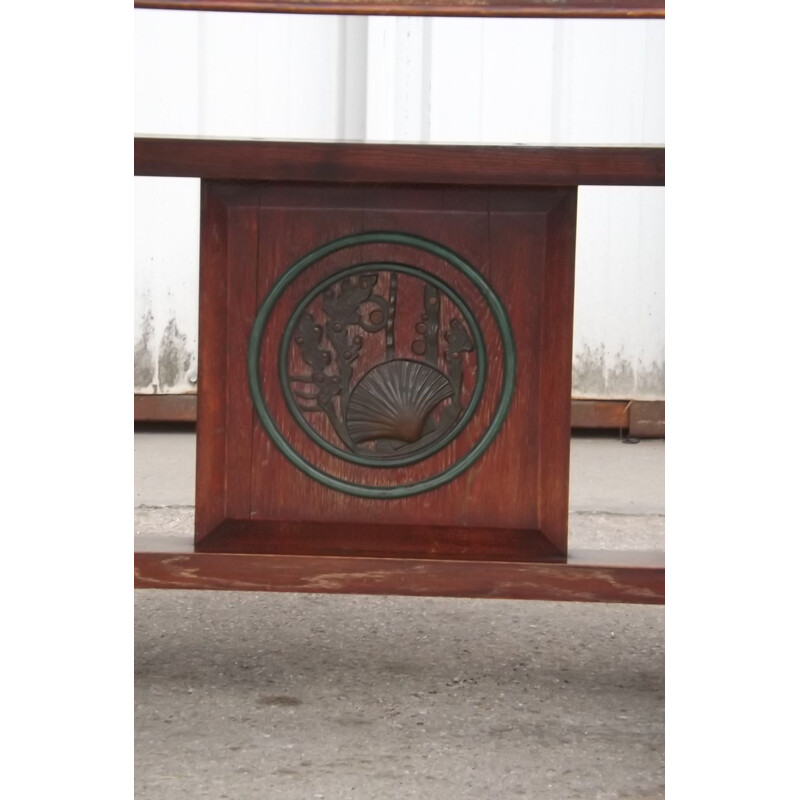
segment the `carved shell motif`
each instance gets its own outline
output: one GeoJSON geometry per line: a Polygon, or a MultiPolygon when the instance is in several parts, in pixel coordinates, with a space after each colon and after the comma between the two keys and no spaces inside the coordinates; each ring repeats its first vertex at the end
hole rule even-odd
{"type": "Polygon", "coordinates": [[[417,441],[422,435],[427,418],[438,404],[455,393],[453,387],[447,376],[435,367],[416,361],[398,359],[378,365],[367,372],[358,383],[350,396],[346,418],[346,428],[354,443],[358,444],[379,439],[392,439],[410,443],[417,441]]]}

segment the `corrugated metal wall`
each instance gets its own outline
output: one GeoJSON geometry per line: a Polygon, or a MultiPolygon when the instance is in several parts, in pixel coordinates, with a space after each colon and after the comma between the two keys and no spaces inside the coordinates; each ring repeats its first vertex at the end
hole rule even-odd
{"type": "MultiPolygon", "coordinates": [[[[542,144],[661,144],[664,140],[664,23],[660,21],[419,19],[136,11],[136,133],[204,136],[542,144]]],[[[664,399],[664,189],[587,187],[580,189],[579,208],[573,395],[581,398],[664,399]]],[[[136,177],[136,271],[134,388],[137,393],[193,392],[197,366],[197,272],[199,225],[199,180],[136,177]]]]}

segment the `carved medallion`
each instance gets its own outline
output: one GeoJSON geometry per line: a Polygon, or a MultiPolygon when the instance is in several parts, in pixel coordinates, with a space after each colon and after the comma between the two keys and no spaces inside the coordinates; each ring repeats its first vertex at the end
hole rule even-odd
{"type": "Polygon", "coordinates": [[[476,407],[469,400],[481,394],[485,372],[485,354],[473,344],[482,338],[476,322],[461,297],[417,267],[391,263],[358,265],[338,272],[299,304],[287,327],[281,377],[285,399],[295,419],[320,446],[348,461],[376,466],[396,466],[421,461],[453,440],[476,407]],[[440,336],[440,315],[443,304],[448,316],[446,333],[440,336]],[[472,378],[465,386],[464,368],[472,378]]]}
{"type": "MultiPolygon", "coordinates": [[[[319,248],[292,265],[268,295],[257,315],[251,338],[249,360],[251,392],[261,422],[279,449],[303,472],[331,488],[360,496],[377,498],[400,497],[434,489],[461,474],[485,451],[501,426],[511,400],[515,374],[514,347],[507,318],[501,304],[481,275],[458,255],[439,244],[404,233],[370,233],[344,237],[319,248]],[[467,452],[457,456],[422,480],[388,486],[360,484],[337,477],[300,454],[278,427],[274,414],[265,404],[258,364],[266,322],[285,288],[310,267],[332,252],[370,242],[407,244],[436,255],[463,274],[480,290],[481,303],[486,305],[503,337],[503,361],[497,365],[496,379],[502,382],[499,400],[487,428],[467,452]]],[[[426,269],[406,263],[374,260],[338,269],[322,279],[295,304],[284,329],[279,350],[278,373],[285,405],[299,427],[315,445],[344,462],[380,470],[418,464],[447,448],[464,430],[479,407],[487,379],[488,366],[484,336],[474,311],[452,286],[426,269]]]]}

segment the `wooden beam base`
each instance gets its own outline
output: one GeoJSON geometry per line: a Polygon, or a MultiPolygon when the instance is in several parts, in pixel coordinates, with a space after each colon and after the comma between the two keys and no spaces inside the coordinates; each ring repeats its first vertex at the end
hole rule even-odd
{"type": "Polygon", "coordinates": [[[135,537],[135,588],[257,591],[459,597],[643,604],[664,604],[664,553],[645,551],[572,551],[565,563],[499,562],[407,558],[366,558],[347,556],[327,556],[196,552],[191,540],[175,537],[135,537]]]}
{"type": "Polygon", "coordinates": [[[134,394],[134,422],[170,422],[195,423],[197,419],[197,396],[193,394],[176,394],[172,395],[160,394],[152,394],[146,395],[134,394]]]}
{"type": "Polygon", "coordinates": [[[629,410],[630,402],[626,400],[577,400],[573,399],[571,405],[571,429],[627,429],[629,422],[629,410]]]}
{"type": "Polygon", "coordinates": [[[665,401],[632,401],[630,405],[628,430],[631,437],[643,438],[665,438],[665,401]]]}

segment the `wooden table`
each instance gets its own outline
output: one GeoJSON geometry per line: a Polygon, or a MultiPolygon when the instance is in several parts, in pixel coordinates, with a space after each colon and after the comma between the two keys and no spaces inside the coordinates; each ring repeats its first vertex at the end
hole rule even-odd
{"type": "MultiPolygon", "coordinates": [[[[663,553],[571,551],[567,538],[572,334],[576,202],[578,185],[664,185],[663,147],[530,147],[243,141],[196,138],[139,137],[135,141],[135,175],[198,177],[202,180],[196,532],[191,546],[169,538],[136,538],[136,587],[425,595],[643,603],[664,603],[663,553]]],[[[663,16],[663,5],[645,2],[483,3],[285,3],[283,2],[136,2],[139,7],[358,13],[457,14],[511,16],[663,16]]]]}

